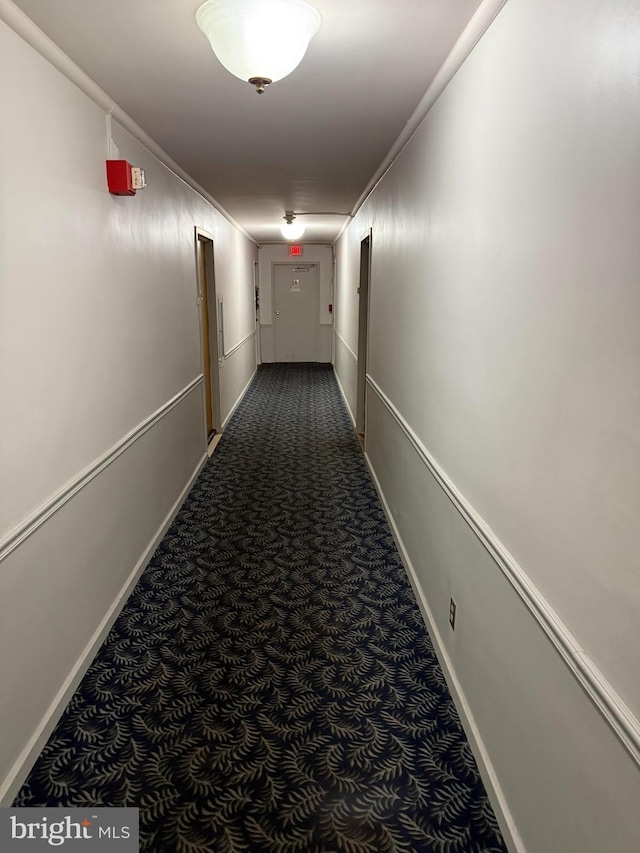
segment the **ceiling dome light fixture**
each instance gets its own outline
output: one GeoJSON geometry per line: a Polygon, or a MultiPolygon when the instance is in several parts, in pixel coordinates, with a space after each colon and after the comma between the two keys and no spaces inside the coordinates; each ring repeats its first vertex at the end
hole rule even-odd
{"type": "Polygon", "coordinates": [[[285,224],[280,226],[281,233],[286,240],[297,240],[302,236],[305,230],[305,226],[292,222],[296,217],[293,211],[286,210],[284,218],[286,220],[285,224]]]}
{"type": "Polygon", "coordinates": [[[341,216],[353,218],[353,214],[341,212],[328,211],[295,212],[292,210],[286,210],[284,218],[287,224],[280,226],[281,232],[285,239],[291,240],[295,240],[300,238],[304,232],[306,226],[300,225],[296,225],[293,220],[298,216],[304,216],[308,215],[319,216],[327,215],[332,216],[341,216]]]}
{"type": "Polygon", "coordinates": [[[284,238],[288,240],[298,240],[304,233],[305,229],[305,225],[298,225],[293,223],[280,226],[281,232],[284,238]]]}
{"type": "Polygon", "coordinates": [[[256,90],[261,94],[269,84],[285,77],[297,67],[305,55],[309,42],[320,26],[321,18],[317,10],[303,0],[208,0],[196,11],[197,24],[209,40],[215,54],[226,69],[239,78],[256,86],[256,90]]]}

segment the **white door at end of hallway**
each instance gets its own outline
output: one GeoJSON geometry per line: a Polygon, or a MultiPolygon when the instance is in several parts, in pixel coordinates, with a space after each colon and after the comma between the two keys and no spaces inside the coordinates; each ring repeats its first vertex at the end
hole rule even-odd
{"type": "Polygon", "coordinates": [[[275,314],[274,318],[275,356],[276,362],[315,362],[317,357],[318,311],[318,280],[316,264],[275,264],[274,269],[274,294],[275,314]]]}

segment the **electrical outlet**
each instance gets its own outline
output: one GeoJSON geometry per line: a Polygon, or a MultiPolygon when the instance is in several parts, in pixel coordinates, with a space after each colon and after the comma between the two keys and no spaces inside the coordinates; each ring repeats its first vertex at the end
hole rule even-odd
{"type": "Polygon", "coordinates": [[[456,604],[453,598],[450,599],[449,621],[453,630],[455,630],[456,616],[456,604]]]}

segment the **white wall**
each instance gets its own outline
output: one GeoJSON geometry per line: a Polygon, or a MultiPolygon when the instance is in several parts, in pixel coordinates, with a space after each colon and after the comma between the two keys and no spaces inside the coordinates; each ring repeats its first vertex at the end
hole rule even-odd
{"type": "Polygon", "coordinates": [[[640,67],[638,63],[640,8],[633,0],[509,0],[339,243],[336,303],[336,369],[349,405],[355,409],[354,355],[357,351],[358,241],[370,225],[373,229],[367,449],[452,682],[497,779],[497,793],[529,852],[626,853],[640,848],[640,751],[640,587],[638,517],[640,510],[640,240],[640,67]],[[450,595],[458,601],[458,624],[454,634],[446,621],[450,595]]]}
{"type": "Polygon", "coordinates": [[[331,246],[315,244],[303,244],[303,255],[299,258],[291,258],[288,253],[290,245],[284,244],[265,244],[259,248],[259,274],[261,361],[267,363],[275,361],[275,355],[273,291],[273,269],[275,263],[314,263],[319,265],[319,310],[318,345],[317,362],[331,362],[331,347],[332,313],[328,310],[333,298],[333,251],[331,246]]]}
{"type": "Polygon", "coordinates": [[[217,288],[224,301],[226,350],[232,351],[222,368],[222,417],[227,416],[255,371],[253,288],[254,246],[206,201],[172,173],[116,123],[112,135],[123,156],[146,170],[148,187],[133,198],[111,197],[106,188],[107,126],[105,112],[7,26],[0,22],[0,101],[2,108],[0,207],[0,483],[0,667],[3,691],[0,701],[0,797],[8,803],[120,603],[205,458],[204,422],[196,280],[194,227],[198,226],[213,234],[217,288]]]}

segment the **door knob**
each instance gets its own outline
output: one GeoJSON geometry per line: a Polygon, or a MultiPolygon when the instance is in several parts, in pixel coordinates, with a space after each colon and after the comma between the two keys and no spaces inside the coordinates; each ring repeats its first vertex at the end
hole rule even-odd
{"type": "Polygon", "coordinates": [[[276,313],[275,311],[276,315],[280,315],[280,311],[276,311],[276,313]]]}

